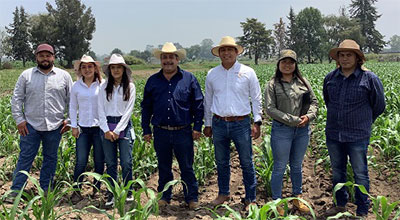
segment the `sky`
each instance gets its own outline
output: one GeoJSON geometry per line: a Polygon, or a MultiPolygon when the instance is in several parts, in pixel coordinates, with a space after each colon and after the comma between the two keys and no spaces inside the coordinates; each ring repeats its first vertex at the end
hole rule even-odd
{"type": "MultiPolygon", "coordinates": [[[[240,23],[249,18],[256,18],[261,22],[265,23],[267,29],[273,29],[273,24],[278,23],[281,16],[286,24],[287,16],[291,6],[297,15],[305,7],[313,7],[319,9],[323,15],[337,15],[341,7],[349,7],[351,0],[81,0],[86,6],[92,8],[92,12],[96,19],[96,30],[91,41],[91,48],[97,55],[108,54],[115,48],[121,49],[124,53],[128,53],[132,50],[145,50],[147,44],[156,46],[168,42],[179,42],[184,48],[200,43],[203,39],[211,38],[216,46],[224,35],[236,37],[243,35],[240,23]]],[[[400,35],[400,0],[379,0],[375,5],[381,17],[376,21],[376,27],[387,40],[395,34],[400,35]]],[[[16,7],[23,6],[28,14],[46,13],[46,2],[51,3],[55,8],[55,0],[0,0],[0,29],[2,30],[12,22],[13,17],[12,13],[16,7]]]]}

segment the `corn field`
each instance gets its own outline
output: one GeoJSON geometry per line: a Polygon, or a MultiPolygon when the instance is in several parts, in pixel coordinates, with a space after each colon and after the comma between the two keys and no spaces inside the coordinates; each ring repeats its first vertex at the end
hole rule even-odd
{"type": "MultiPolygon", "coordinates": [[[[0,202],[0,219],[62,219],[71,213],[78,215],[84,215],[90,208],[104,214],[104,218],[113,219],[146,219],[151,215],[155,215],[159,213],[157,202],[161,195],[146,187],[145,181],[157,170],[157,160],[153,147],[142,139],[140,123],[140,103],[142,99],[146,78],[134,76],[137,94],[132,120],[136,135],[133,151],[133,171],[134,181],[132,181],[135,201],[127,205],[124,200],[129,186],[116,185],[114,189],[109,188],[119,200],[118,207],[110,211],[94,205],[80,209],[71,208],[60,212],[57,208],[68,196],[74,190],[72,177],[75,164],[75,140],[69,132],[63,136],[59,149],[58,162],[53,191],[45,193],[41,190],[35,178],[29,175],[28,182],[32,184],[34,189],[30,192],[21,191],[14,205],[7,205],[0,202]],[[143,197],[148,198],[144,202],[143,197]]],[[[385,111],[375,122],[373,126],[368,159],[370,169],[375,169],[379,172],[385,171],[389,178],[399,178],[400,160],[400,63],[367,63],[366,67],[376,73],[382,81],[384,86],[387,106],[385,111]]],[[[2,184],[12,181],[12,174],[18,158],[19,148],[19,139],[15,123],[11,115],[10,101],[12,90],[18,77],[22,70],[0,70],[0,180],[2,184]]],[[[323,102],[322,89],[324,76],[334,69],[334,64],[308,64],[299,66],[301,72],[310,82],[319,102],[318,116],[311,126],[313,131],[309,151],[318,159],[314,166],[323,167],[328,173],[330,168],[329,158],[325,142],[325,133],[326,109],[323,102]]],[[[266,195],[270,195],[269,183],[272,171],[273,161],[270,145],[270,121],[265,114],[262,130],[261,142],[254,146],[255,156],[254,160],[259,181],[259,185],[265,189],[266,195]]],[[[294,198],[286,198],[281,200],[268,202],[259,207],[251,207],[247,216],[244,216],[236,210],[225,205],[226,213],[222,215],[210,209],[210,215],[217,219],[272,219],[277,213],[276,207],[282,204],[289,219],[307,219],[300,216],[290,216],[287,203],[294,198]]],[[[209,177],[216,174],[216,166],[214,160],[214,151],[211,139],[203,137],[195,143],[195,157],[194,168],[196,176],[200,185],[206,185],[209,177]]],[[[391,204],[386,197],[369,195],[372,202],[372,210],[376,219],[399,219],[400,213],[400,198],[396,198],[391,204]]],[[[273,75],[276,66],[272,64],[253,66],[258,76],[262,90],[273,75]]],[[[204,92],[205,77],[208,71],[194,72],[204,92]]],[[[31,173],[40,170],[42,159],[40,151],[33,164],[31,173]]],[[[104,176],[99,176],[93,173],[84,173],[89,178],[95,178],[104,182],[107,188],[111,187],[104,176]]],[[[350,189],[358,186],[350,180],[346,184],[350,189]]],[[[89,169],[93,171],[93,161],[89,161],[89,169]]],[[[307,218],[316,219],[313,210],[311,215],[307,218]]],[[[170,185],[176,184],[180,181],[173,181],[170,185]]],[[[400,190],[400,179],[397,183],[400,190]]],[[[345,217],[352,214],[344,213],[345,217]]]]}

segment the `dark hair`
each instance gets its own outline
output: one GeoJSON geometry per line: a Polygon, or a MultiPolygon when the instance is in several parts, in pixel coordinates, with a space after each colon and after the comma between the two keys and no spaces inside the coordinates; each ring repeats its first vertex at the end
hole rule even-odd
{"type": "MultiPolygon", "coordinates": [[[[291,58],[289,58],[295,61],[295,69],[293,73],[293,74],[297,76],[307,88],[310,92],[311,89],[307,83],[306,83],[304,78],[302,76],[298,67],[298,66],[297,62],[291,58]]],[[[277,62],[277,65],[274,77],[275,81],[275,82],[279,82],[282,88],[283,88],[283,86],[281,78],[283,77],[282,73],[279,68],[279,66],[280,62],[284,59],[282,59],[277,62]]],[[[283,91],[284,91],[286,96],[289,97],[289,96],[284,89],[283,91]]]]}
{"type": "MultiPolygon", "coordinates": [[[[123,99],[124,101],[128,101],[130,97],[130,80],[127,73],[126,68],[127,67],[123,66],[124,70],[122,77],[121,83],[123,88],[123,99]]],[[[112,100],[112,95],[114,87],[114,79],[111,73],[111,70],[109,69],[110,74],[108,76],[107,84],[106,89],[105,87],[107,101],[109,101],[111,98],[112,100]]],[[[110,68],[110,65],[107,67],[110,68]]]]}
{"type": "MultiPolygon", "coordinates": [[[[100,71],[100,68],[95,64],[97,63],[90,62],[94,65],[94,69],[95,69],[93,82],[95,82],[97,79],[99,83],[103,80],[102,79],[100,71]]],[[[79,66],[79,73],[81,68],[82,63],[82,61],[79,66]]],[[[84,77],[82,73],[80,73],[81,76],[84,81],[84,77]]]]}

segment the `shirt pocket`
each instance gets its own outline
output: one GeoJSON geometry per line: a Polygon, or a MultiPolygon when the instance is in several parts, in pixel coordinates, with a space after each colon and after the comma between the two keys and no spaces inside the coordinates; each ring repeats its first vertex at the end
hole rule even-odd
{"type": "Polygon", "coordinates": [[[181,108],[184,109],[188,109],[189,107],[190,102],[189,101],[189,96],[190,92],[189,88],[185,87],[181,87],[177,86],[173,94],[174,99],[176,104],[181,108]]]}
{"type": "Polygon", "coordinates": [[[339,98],[340,87],[339,89],[338,87],[338,83],[337,83],[333,81],[328,81],[326,85],[326,86],[328,93],[329,99],[334,102],[337,102],[339,98]]]}
{"type": "Polygon", "coordinates": [[[345,99],[347,104],[354,104],[358,103],[363,102],[367,99],[368,95],[368,90],[366,86],[361,85],[359,86],[350,88],[345,96],[346,97],[345,99]]]}

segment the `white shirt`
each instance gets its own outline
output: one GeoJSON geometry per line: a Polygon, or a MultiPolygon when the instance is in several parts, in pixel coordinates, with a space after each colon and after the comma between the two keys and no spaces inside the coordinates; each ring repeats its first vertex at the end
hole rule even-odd
{"type": "MultiPolygon", "coordinates": [[[[135,100],[135,87],[133,83],[130,83],[130,96],[129,100],[125,101],[123,99],[123,89],[121,85],[117,86],[114,86],[112,96],[108,102],[106,97],[107,95],[105,89],[107,85],[107,80],[101,84],[99,93],[98,98],[98,111],[100,123],[100,127],[104,133],[108,132],[109,130],[106,117],[111,116],[117,117],[122,116],[121,120],[113,131],[115,133],[118,135],[126,128],[131,117],[135,100]]],[[[136,137],[134,133],[131,133],[132,137],[136,137]]],[[[130,130],[133,132],[133,129],[130,130]]]]}
{"type": "Polygon", "coordinates": [[[79,125],[83,127],[92,127],[99,126],[98,105],[98,96],[99,92],[100,84],[97,80],[90,85],[89,87],[84,83],[82,79],[80,79],[74,83],[71,90],[69,109],[69,113],[71,122],[71,127],[75,128],[78,126],[77,117],[79,113],[79,125]]]}
{"type": "Polygon", "coordinates": [[[205,109],[205,126],[211,126],[212,116],[215,114],[223,117],[232,116],[241,116],[250,114],[251,110],[253,111],[254,121],[261,121],[261,91],[258,79],[253,69],[236,61],[234,65],[227,71],[222,65],[220,65],[210,70],[207,75],[206,82],[204,107],[205,109]],[[251,105],[250,103],[249,96],[251,99],[251,105]]]}

